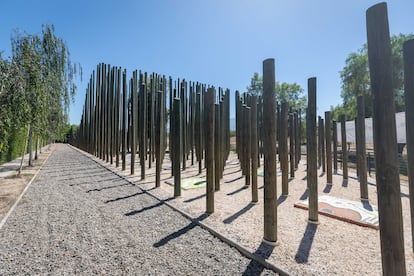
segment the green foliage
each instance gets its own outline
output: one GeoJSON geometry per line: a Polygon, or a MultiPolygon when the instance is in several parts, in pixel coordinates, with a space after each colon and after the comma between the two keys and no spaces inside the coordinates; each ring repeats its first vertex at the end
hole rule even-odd
{"type": "MultiPolygon", "coordinates": [[[[365,43],[361,49],[348,55],[346,59],[344,68],[340,73],[342,84],[342,89],[341,96],[344,104],[331,108],[331,110],[334,114],[334,118],[337,119],[340,114],[345,114],[348,121],[356,118],[356,96],[363,95],[365,102],[365,109],[366,117],[371,117],[373,112],[372,107],[372,102],[370,86],[370,80],[368,60],[367,46],[365,43]]],[[[405,110],[403,86],[404,81],[403,70],[403,65],[402,46],[405,41],[414,37],[412,34],[407,35],[399,34],[391,37],[392,56],[393,68],[393,84],[395,96],[395,103],[397,112],[405,110]]]]}
{"type": "MultiPolygon", "coordinates": [[[[307,102],[306,101],[306,97],[302,95],[304,91],[301,86],[295,83],[291,84],[284,82],[282,83],[276,82],[275,86],[276,92],[276,102],[287,102],[289,106],[294,110],[299,110],[303,113],[305,111],[307,102]]],[[[251,79],[250,85],[246,87],[247,93],[255,95],[262,95],[263,89],[263,81],[261,77],[256,71],[251,79]]]]}
{"type": "Polygon", "coordinates": [[[34,134],[45,139],[55,140],[66,136],[65,128],[67,124],[70,100],[74,98],[76,87],[73,81],[76,70],[70,60],[68,48],[64,40],[54,35],[54,27],[49,25],[43,25],[41,35],[31,35],[23,32],[15,31],[12,36],[11,40],[13,57],[9,60],[3,60],[0,54],[0,151],[3,159],[6,154],[8,159],[15,158],[14,153],[23,150],[24,143],[15,143],[21,140],[25,141],[25,130],[29,125],[33,130],[34,134]]]}
{"type": "Polygon", "coordinates": [[[294,110],[301,111],[305,111],[307,102],[306,97],[302,95],[304,91],[301,86],[295,83],[291,84],[284,82],[280,84],[279,82],[276,82],[276,97],[278,102],[287,102],[289,107],[293,109],[294,110]]]}
{"type": "Polygon", "coordinates": [[[255,72],[253,75],[252,79],[251,77],[250,85],[246,87],[246,89],[249,94],[256,95],[258,96],[262,94],[263,90],[263,80],[259,73],[255,72]]]}

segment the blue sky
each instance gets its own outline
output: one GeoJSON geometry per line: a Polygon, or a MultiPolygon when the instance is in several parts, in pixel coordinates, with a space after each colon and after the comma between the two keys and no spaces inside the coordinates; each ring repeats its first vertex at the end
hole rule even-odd
{"type": "MultiPolygon", "coordinates": [[[[3,57],[10,56],[10,39],[13,29],[17,28],[30,33],[40,33],[42,23],[55,24],[56,34],[66,40],[74,62],[79,62],[83,67],[84,81],[76,80],[78,88],[75,103],[71,105],[70,116],[71,123],[79,123],[87,84],[90,74],[100,61],[125,68],[129,74],[135,69],[164,74],[228,88],[233,92],[237,90],[244,91],[253,73],[262,71],[262,61],[267,58],[276,58],[276,80],[281,82],[298,83],[307,91],[307,78],[317,76],[317,102],[319,115],[340,103],[341,86],[339,72],[343,68],[347,55],[361,47],[366,41],[365,10],[379,1],[348,0],[344,1],[320,0],[211,0],[207,1],[187,0],[153,0],[149,1],[119,0],[101,0],[97,1],[77,0],[2,0],[0,5],[2,12],[0,19],[0,51],[4,51],[3,57]]],[[[391,34],[414,33],[414,0],[396,0],[387,2],[391,34]]]]}

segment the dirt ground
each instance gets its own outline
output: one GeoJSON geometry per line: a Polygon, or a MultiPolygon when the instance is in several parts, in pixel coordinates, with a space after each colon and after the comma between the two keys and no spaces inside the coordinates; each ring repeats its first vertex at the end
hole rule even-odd
{"type": "Polygon", "coordinates": [[[30,181],[53,150],[53,145],[50,150],[43,151],[41,154],[38,154],[38,159],[33,161],[33,166],[29,167],[27,164],[27,159],[25,159],[23,165],[23,169],[20,175],[18,175],[18,171],[15,170],[15,167],[9,166],[12,171],[4,172],[4,177],[0,175],[0,222],[11,207],[30,181]]]}

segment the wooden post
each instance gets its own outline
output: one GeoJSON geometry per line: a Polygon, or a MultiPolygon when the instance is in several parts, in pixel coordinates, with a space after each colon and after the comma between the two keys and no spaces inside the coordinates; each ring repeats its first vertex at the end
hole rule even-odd
{"type": "Polygon", "coordinates": [[[251,157],[252,179],[252,202],[258,202],[258,186],[257,182],[258,156],[258,140],[257,117],[257,97],[258,96],[254,95],[251,98],[251,157]]]}
{"type": "Polygon", "coordinates": [[[299,108],[298,115],[298,136],[297,134],[298,139],[297,143],[298,147],[297,154],[297,162],[299,165],[301,158],[302,154],[301,150],[302,140],[302,112],[299,108]]]}
{"type": "Polygon", "coordinates": [[[123,99],[122,108],[122,170],[126,170],[126,161],[127,141],[127,132],[128,128],[127,126],[128,108],[127,97],[128,95],[126,74],[126,70],[124,70],[122,76],[122,81],[123,83],[122,88],[123,90],[122,95],[123,99]]]}
{"type": "Polygon", "coordinates": [[[157,95],[157,101],[158,111],[156,115],[156,130],[155,135],[156,167],[156,187],[160,187],[160,178],[162,163],[162,158],[163,156],[162,151],[164,150],[162,144],[163,139],[164,135],[163,122],[164,118],[163,97],[163,92],[158,90],[157,95]]]}
{"type": "Polygon", "coordinates": [[[368,200],[368,195],[367,172],[366,154],[365,123],[365,111],[364,96],[357,96],[357,126],[358,130],[357,133],[358,135],[357,154],[359,169],[359,174],[360,190],[361,200],[368,200]]]}
{"type": "Polygon", "coordinates": [[[138,110],[137,101],[138,103],[137,86],[137,71],[133,71],[133,78],[131,82],[131,117],[132,121],[131,138],[131,161],[130,168],[131,174],[135,174],[135,166],[136,146],[137,148],[136,140],[137,124],[138,110]]]}
{"type": "Polygon", "coordinates": [[[214,162],[215,174],[214,172],[215,180],[215,191],[219,191],[220,189],[220,173],[219,175],[218,170],[220,167],[220,145],[219,147],[220,141],[220,132],[221,132],[219,127],[220,125],[220,107],[218,103],[214,104],[215,120],[214,126],[215,124],[214,137],[214,162]]]}
{"type": "MultiPolygon", "coordinates": [[[[357,118],[354,119],[355,133],[355,139],[356,157],[357,157],[357,150],[359,146],[358,145],[359,143],[358,138],[359,140],[358,129],[359,131],[358,126],[357,118]]],[[[359,163],[359,159],[357,158],[356,159],[356,174],[358,178],[358,182],[359,180],[359,170],[360,168],[359,163]]]]}
{"type": "Polygon", "coordinates": [[[219,100],[220,110],[220,118],[221,118],[219,127],[216,127],[216,129],[220,129],[220,133],[219,138],[220,142],[219,147],[220,145],[220,166],[218,169],[218,171],[220,179],[224,178],[223,177],[225,162],[227,158],[226,149],[226,145],[227,143],[225,139],[227,130],[226,129],[226,120],[225,103],[225,99],[223,95],[222,94],[220,102],[219,100]]]}
{"type": "Polygon", "coordinates": [[[309,216],[308,221],[311,223],[318,223],[318,187],[317,178],[318,180],[317,171],[317,153],[316,130],[316,78],[308,78],[308,105],[306,119],[307,159],[307,184],[309,191],[309,216]]]}
{"type": "Polygon", "coordinates": [[[202,146],[203,128],[203,119],[202,106],[203,106],[201,102],[202,98],[201,92],[198,87],[196,97],[196,123],[195,127],[196,141],[196,152],[197,160],[199,165],[199,169],[198,173],[201,174],[202,170],[202,166],[203,152],[202,146]]]}
{"type": "Polygon", "coordinates": [[[274,59],[267,59],[263,61],[263,123],[265,127],[263,131],[264,163],[264,241],[274,246],[277,241],[277,188],[276,157],[277,153],[276,144],[276,110],[275,87],[275,68],[274,59]]]}
{"type": "Polygon", "coordinates": [[[342,158],[342,164],[343,176],[343,180],[347,180],[348,178],[348,158],[347,145],[346,130],[346,126],[345,115],[342,114],[340,118],[341,120],[341,138],[342,158]]]}
{"type": "Polygon", "coordinates": [[[140,117],[139,115],[140,121],[140,139],[139,149],[140,157],[141,175],[141,179],[145,179],[145,162],[147,154],[147,101],[146,75],[143,79],[141,76],[140,90],[139,95],[140,93],[140,117]]]}
{"type": "Polygon", "coordinates": [[[373,127],[374,145],[376,169],[376,182],[377,186],[382,265],[384,275],[406,275],[406,270],[404,248],[404,241],[401,200],[397,144],[395,114],[394,95],[392,80],[392,60],[387,11],[387,7],[386,3],[380,3],[369,8],[366,12],[368,52],[372,97],[373,101],[373,127]]]}
{"type": "MultiPolygon", "coordinates": [[[[412,122],[414,121],[414,53],[414,38],[405,42],[403,46],[404,64],[404,76],[405,74],[404,83],[405,94],[406,114],[405,112],[406,120],[406,131],[407,153],[408,162],[407,166],[409,181],[409,187],[411,215],[411,219],[412,241],[414,245],[414,242],[414,126],[412,122]]],[[[413,247],[414,252],[414,246],[413,247]]]]}
{"type": "Polygon", "coordinates": [[[320,123],[321,123],[320,127],[321,135],[321,158],[322,168],[322,172],[326,172],[326,158],[325,141],[325,135],[324,120],[325,119],[321,118],[320,123]]]}
{"type": "Polygon", "coordinates": [[[294,120],[294,116],[291,112],[291,114],[289,114],[289,137],[290,139],[289,144],[290,168],[290,177],[293,178],[294,178],[295,174],[295,129],[294,120]]]}
{"type": "Polygon", "coordinates": [[[239,159],[240,159],[240,146],[241,148],[240,141],[240,125],[240,112],[239,108],[240,96],[239,91],[236,91],[235,94],[235,106],[236,132],[236,152],[239,159]]]}
{"type": "Polygon", "coordinates": [[[108,138],[109,158],[111,166],[113,163],[113,159],[114,151],[113,152],[114,146],[113,148],[114,141],[114,137],[113,133],[114,127],[114,116],[113,112],[114,108],[114,99],[113,94],[114,96],[113,83],[113,68],[114,70],[113,66],[110,71],[108,73],[108,138]]]}
{"type": "Polygon", "coordinates": [[[330,111],[326,111],[328,112],[325,112],[325,126],[326,146],[326,173],[327,185],[331,184],[332,186],[332,149],[331,128],[331,116],[330,111]]]}
{"type": "Polygon", "coordinates": [[[245,104],[241,104],[240,107],[241,119],[240,126],[241,127],[240,134],[240,140],[241,144],[240,155],[239,159],[240,161],[242,171],[242,175],[246,175],[246,160],[245,162],[246,156],[246,150],[247,152],[246,143],[246,132],[245,134],[246,128],[245,124],[246,120],[246,108],[245,110],[246,105],[245,104]]]}
{"type": "MultiPolygon", "coordinates": [[[[207,169],[206,176],[207,183],[206,184],[206,213],[214,213],[214,202],[215,180],[215,171],[214,154],[214,150],[215,146],[213,142],[206,142],[206,165],[207,169]]],[[[209,88],[205,94],[204,99],[205,123],[205,137],[206,141],[214,141],[215,123],[215,110],[214,106],[215,102],[215,92],[214,88],[209,88]]]]}
{"type": "Polygon", "coordinates": [[[181,145],[181,141],[180,137],[181,131],[181,104],[179,98],[175,98],[173,102],[173,120],[172,118],[173,130],[172,140],[174,151],[172,168],[173,166],[174,184],[174,197],[181,196],[181,168],[180,164],[181,150],[182,150],[181,145]]]}
{"type": "Polygon", "coordinates": [[[321,119],[322,119],[319,115],[318,117],[318,122],[317,139],[318,137],[317,142],[318,158],[317,157],[318,163],[318,167],[321,168],[322,166],[322,145],[321,136],[322,138],[321,129],[321,124],[322,126],[321,119]]]}
{"type": "Polygon", "coordinates": [[[245,161],[244,159],[245,165],[245,185],[246,187],[250,186],[251,174],[251,122],[251,111],[250,107],[246,106],[244,112],[245,112],[244,131],[245,135],[244,139],[245,143],[244,148],[245,146],[245,161]]]}
{"type": "Polygon", "coordinates": [[[189,134],[190,140],[191,158],[191,165],[193,166],[195,162],[195,132],[194,134],[195,128],[195,91],[194,82],[193,82],[191,83],[190,84],[190,106],[189,104],[190,112],[190,127],[189,134]]]}
{"type": "Polygon", "coordinates": [[[286,102],[282,102],[281,107],[281,115],[280,124],[281,122],[280,130],[279,151],[281,172],[282,174],[282,195],[288,195],[288,182],[289,174],[288,169],[289,171],[288,150],[287,138],[288,126],[288,107],[286,102]]]}
{"type": "Polygon", "coordinates": [[[181,84],[181,106],[182,110],[181,121],[182,119],[181,128],[181,132],[182,152],[181,150],[182,158],[182,169],[184,170],[186,169],[187,153],[187,101],[187,83],[184,79],[181,84]]]}
{"type": "Polygon", "coordinates": [[[333,137],[332,139],[333,141],[333,162],[334,174],[337,174],[338,165],[337,154],[337,143],[338,139],[337,134],[337,122],[334,120],[332,124],[333,128],[332,126],[333,137]]]}
{"type": "Polygon", "coordinates": [[[116,108],[115,113],[116,119],[115,117],[116,125],[115,123],[116,138],[115,147],[116,157],[115,164],[116,162],[116,167],[119,167],[119,162],[120,138],[120,106],[121,86],[121,69],[117,67],[116,74],[116,108]]]}
{"type": "Polygon", "coordinates": [[[300,141],[300,129],[298,112],[295,112],[294,115],[295,134],[295,169],[297,169],[300,161],[300,155],[301,157],[300,150],[300,146],[301,148],[300,141]]]}

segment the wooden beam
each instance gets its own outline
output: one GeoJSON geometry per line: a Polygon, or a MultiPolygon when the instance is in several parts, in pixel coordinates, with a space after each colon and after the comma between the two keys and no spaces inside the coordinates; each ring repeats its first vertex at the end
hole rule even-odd
{"type": "Polygon", "coordinates": [[[373,130],[376,172],[376,179],[378,198],[378,204],[380,231],[382,266],[384,275],[406,275],[406,270],[404,248],[404,241],[401,200],[397,144],[394,100],[395,100],[392,82],[392,60],[388,21],[387,8],[386,3],[380,3],[369,8],[366,13],[368,51],[368,55],[373,106],[373,130]]]}
{"type": "Polygon", "coordinates": [[[275,80],[275,66],[274,59],[267,59],[263,61],[263,123],[265,127],[263,131],[264,163],[264,241],[274,246],[277,241],[277,185],[276,158],[277,154],[276,143],[276,115],[275,80]]]}
{"type": "MultiPolygon", "coordinates": [[[[206,188],[206,213],[214,213],[214,202],[215,180],[215,173],[214,154],[214,150],[215,146],[214,142],[207,142],[206,145],[206,165],[207,169],[206,178],[207,183],[206,188]]],[[[214,106],[215,102],[215,88],[209,88],[205,94],[204,99],[205,123],[205,137],[206,141],[214,141],[215,123],[215,110],[214,106]]]]}
{"type": "Polygon", "coordinates": [[[403,46],[404,64],[404,86],[405,94],[406,114],[405,112],[406,120],[406,132],[407,152],[408,162],[407,166],[409,181],[409,187],[411,215],[411,224],[413,247],[414,252],[414,123],[413,125],[414,119],[414,38],[405,42],[403,46]]]}
{"type": "Polygon", "coordinates": [[[307,159],[307,184],[309,191],[309,215],[308,221],[312,223],[318,223],[318,187],[317,178],[318,180],[317,171],[317,151],[316,128],[316,78],[308,78],[308,105],[306,119],[307,159]]]}

